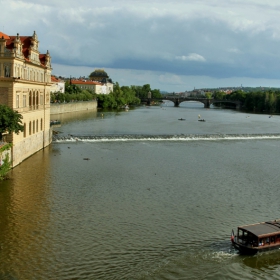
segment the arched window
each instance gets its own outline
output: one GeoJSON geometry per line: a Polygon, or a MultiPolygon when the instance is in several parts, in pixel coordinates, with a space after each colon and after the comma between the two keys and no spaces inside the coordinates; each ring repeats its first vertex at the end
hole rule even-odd
{"type": "Polygon", "coordinates": [[[38,132],[38,118],[36,121],[36,132],[38,132]]]}
{"type": "Polygon", "coordinates": [[[25,139],[26,135],[26,123],[24,123],[24,127],[23,136],[25,139]]]}
{"type": "Polygon", "coordinates": [[[33,134],[35,134],[35,120],[33,120],[33,134]]]}
{"type": "Polygon", "coordinates": [[[33,109],[36,109],[36,98],[35,93],[34,91],[32,101],[33,109]]]}
{"type": "Polygon", "coordinates": [[[32,101],[32,93],[30,90],[29,95],[29,107],[31,111],[32,109],[32,104],[33,106],[32,101]]]}
{"type": "Polygon", "coordinates": [[[33,134],[32,133],[32,125],[30,120],[29,125],[29,135],[33,134]]]}
{"type": "Polygon", "coordinates": [[[36,109],[38,109],[39,101],[39,94],[37,90],[36,97],[36,109]]]}

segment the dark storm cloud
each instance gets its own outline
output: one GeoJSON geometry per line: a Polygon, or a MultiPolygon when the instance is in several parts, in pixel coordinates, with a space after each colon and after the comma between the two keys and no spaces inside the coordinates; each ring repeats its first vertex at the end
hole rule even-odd
{"type": "Polygon", "coordinates": [[[5,33],[27,35],[36,30],[40,41],[40,49],[43,53],[48,48],[51,54],[53,63],[68,66],[76,66],[103,67],[113,69],[139,70],[166,73],[177,76],[205,76],[215,79],[238,77],[275,79],[280,69],[280,20],[278,16],[280,8],[277,0],[270,1],[264,5],[263,1],[255,0],[241,1],[237,0],[221,1],[214,0],[166,1],[140,1],[136,0],[126,1],[118,0],[92,1],[88,0],[76,1],[30,1],[6,1],[0,0],[1,6],[4,10],[2,23],[5,33]],[[10,21],[11,15],[18,21],[10,21]]]}

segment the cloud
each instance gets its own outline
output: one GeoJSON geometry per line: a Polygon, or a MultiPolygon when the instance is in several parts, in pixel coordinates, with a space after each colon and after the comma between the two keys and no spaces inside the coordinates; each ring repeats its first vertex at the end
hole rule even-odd
{"type": "Polygon", "coordinates": [[[39,0],[0,0],[2,27],[2,32],[12,35],[32,35],[36,29],[40,43],[39,47],[41,52],[50,51],[53,65],[65,65],[64,69],[101,68],[109,69],[114,73],[125,73],[126,77],[120,79],[131,85],[130,79],[139,82],[147,79],[145,83],[155,83],[156,87],[172,88],[176,83],[184,89],[188,86],[183,83],[187,79],[177,77],[208,77],[217,81],[241,77],[253,79],[276,79],[280,70],[280,51],[279,47],[280,35],[280,0],[271,0],[265,3],[261,0],[229,0],[225,1],[211,0],[141,0],[105,0],[101,1],[93,0],[83,0],[79,1],[69,0],[51,0],[47,1],[39,0]],[[175,79],[168,79],[162,80],[166,75],[175,79]],[[134,73],[133,79],[129,73],[134,73]],[[10,21],[14,17],[17,21],[10,21]],[[149,75],[142,74],[146,71],[149,75]]]}
{"type": "Polygon", "coordinates": [[[176,56],[175,59],[183,61],[198,61],[202,62],[206,61],[204,57],[198,54],[194,53],[190,53],[190,54],[186,56],[182,55],[184,56],[176,56]]]}

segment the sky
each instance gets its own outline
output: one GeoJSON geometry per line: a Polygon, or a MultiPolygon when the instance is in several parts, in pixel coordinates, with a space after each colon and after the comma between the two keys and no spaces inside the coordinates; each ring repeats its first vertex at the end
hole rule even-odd
{"type": "Polygon", "coordinates": [[[96,69],[104,69],[113,81],[125,86],[150,84],[151,88],[171,92],[180,92],[203,88],[232,87],[260,87],[280,87],[280,0],[274,0],[143,0],[26,0],[0,0],[1,13],[0,22],[0,31],[9,35],[33,36],[34,29],[38,35],[40,52],[45,54],[48,49],[52,59],[53,75],[71,77],[87,76],[96,69]]]}

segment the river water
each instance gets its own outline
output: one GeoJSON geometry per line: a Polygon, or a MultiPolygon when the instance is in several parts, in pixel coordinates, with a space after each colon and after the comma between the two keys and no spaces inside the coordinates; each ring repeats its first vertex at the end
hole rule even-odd
{"type": "Polygon", "coordinates": [[[138,108],[122,112],[103,111],[85,112],[52,116],[62,122],[61,126],[53,129],[59,132],[53,143],[46,149],[37,153],[12,170],[9,180],[0,183],[0,279],[19,280],[56,279],[60,280],[81,279],[280,279],[280,251],[274,251],[253,256],[241,256],[230,246],[230,231],[240,225],[279,218],[280,176],[279,170],[280,116],[257,115],[222,109],[204,109],[200,103],[188,102],[176,108],[171,105],[138,108]],[[198,115],[207,121],[198,123],[198,115]]]}

